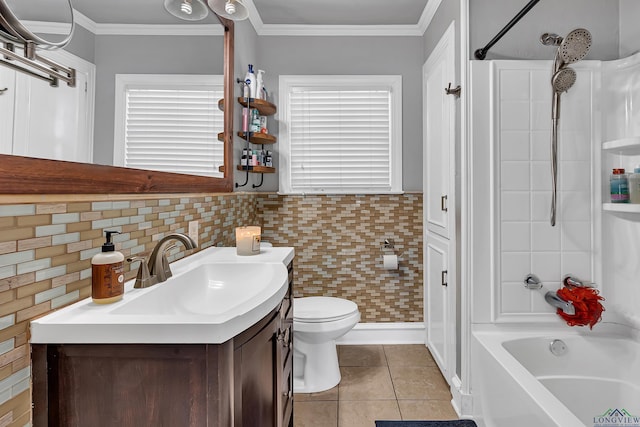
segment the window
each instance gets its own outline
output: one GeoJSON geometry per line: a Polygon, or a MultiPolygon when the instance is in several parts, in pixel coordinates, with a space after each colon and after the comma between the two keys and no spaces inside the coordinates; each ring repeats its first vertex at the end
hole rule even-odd
{"type": "Polygon", "coordinates": [[[223,98],[223,76],[177,75],[116,75],[116,106],[114,156],[114,165],[127,167],[214,177],[224,176],[217,168],[223,164],[224,145],[216,136],[223,131],[223,112],[218,109],[218,101],[223,98]]]}
{"type": "Polygon", "coordinates": [[[279,81],[280,91],[279,165],[280,169],[280,192],[288,194],[323,193],[363,194],[370,193],[398,193],[402,191],[402,132],[401,127],[402,91],[401,76],[281,76],[279,81]]]}

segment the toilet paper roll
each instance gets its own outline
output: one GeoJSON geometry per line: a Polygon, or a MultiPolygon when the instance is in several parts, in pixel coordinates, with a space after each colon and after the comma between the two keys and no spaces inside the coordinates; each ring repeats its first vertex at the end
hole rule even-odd
{"type": "Polygon", "coordinates": [[[386,270],[397,270],[398,268],[398,259],[397,255],[383,255],[383,268],[386,270]]]}

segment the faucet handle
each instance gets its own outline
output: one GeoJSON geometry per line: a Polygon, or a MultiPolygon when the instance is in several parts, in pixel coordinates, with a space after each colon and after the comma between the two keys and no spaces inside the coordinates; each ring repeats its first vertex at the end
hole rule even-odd
{"type": "Polygon", "coordinates": [[[527,289],[534,290],[539,289],[543,286],[541,281],[535,274],[531,273],[526,276],[524,280],[524,284],[527,289]]]}
{"type": "Polygon", "coordinates": [[[576,287],[593,287],[593,283],[585,282],[570,274],[563,276],[563,282],[564,286],[570,289],[576,287]]]}
{"type": "Polygon", "coordinates": [[[153,285],[154,283],[149,271],[149,269],[145,258],[140,256],[126,258],[129,263],[140,261],[140,265],[138,269],[138,272],[134,286],[134,288],[145,288],[153,285]]]}

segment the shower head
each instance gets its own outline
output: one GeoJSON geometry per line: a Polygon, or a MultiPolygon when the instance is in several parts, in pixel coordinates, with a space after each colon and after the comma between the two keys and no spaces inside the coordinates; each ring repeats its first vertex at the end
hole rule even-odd
{"type": "Polygon", "coordinates": [[[576,81],[577,77],[576,72],[572,68],[568,67],[563,67],[552,76],[552,86],[555,93],[559,93],[568,91],[573,85],[576,81]]]}
{"type": "Polygon", "coordinates": [[[554,73],[551,81],[553,90],[552,111],[552,120],[557,123],[560,115],[560,94],[569,90],[577,80],[576,72],[571,67],[564,67],[554,73]]]}
{"type": "Polygon", "coordinates": [[[592,43],[592,36],[588,30],[579,28],[572,31],[563,39],[559,46],[558,51],[560,58],[564,64],[570,64],[582,60],[587,55],[592,43]]]}
{"type": "Polygon", "coordinates": [[[540,40],[543,45],[548,46],[559,46],[562,42],[563,38],[560,36],[554,33],[545,33],[541,35],[540,40]]]}

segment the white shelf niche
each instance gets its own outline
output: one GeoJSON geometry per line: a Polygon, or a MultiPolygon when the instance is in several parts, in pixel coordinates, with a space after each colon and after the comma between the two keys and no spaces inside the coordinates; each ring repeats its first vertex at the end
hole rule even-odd
{"type": "Polygon", "coordinates": [[[627,155],[640,155],[640,136],[635,136],[637,137],[632,137],[613,140],[604,142],[602,145],[602,149],[612,154],[627,155]]]}

